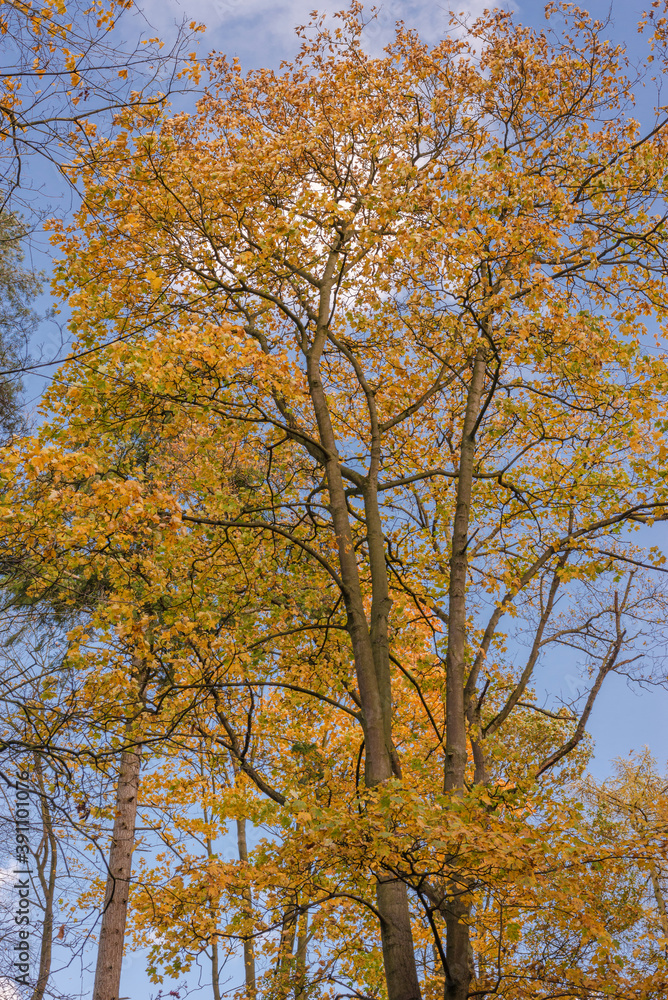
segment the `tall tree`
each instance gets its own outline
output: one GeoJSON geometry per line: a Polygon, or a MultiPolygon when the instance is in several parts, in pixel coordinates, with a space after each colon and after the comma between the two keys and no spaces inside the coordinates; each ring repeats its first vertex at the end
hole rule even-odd
{"type": "MultiPolygon", "coordinates": [[[[655,761],[647,749],[644,751],[616,761],[614,776],[597,786],[591,781],[589,788],[591,800],[598,812],[597,820],[606,839],[613,841],[627,839],[633,842],[636,850],[636,863],[644,876],[650,912],[649,921],[655,925],[646,943],[648,949],[656,948],[657,938],[663,941],[663,951],[668,957],[668,866],[666,862],[665,843],[668,826],[668,781],[659,772],[655,761]]],[[[649,958],[656,960],[655,954],[649,958]]]]}
{"type": "MultiPolygon", "coordinates": [[[[344,894],[377,923],[389,1000],[414,1000],[438,987],[451,1000],[507,988],[541,997],[555,980],[563,995],[577,996],[610,973],[614,947],[580,954],[580,979],[556,958],[548,978],[537,965],[522,987],[499,959],[496,985],[475,963],[474,941],[486,937],[484,894],[494,895],[498,940],[505,940],[504,905],[539,865],[532,810],[541,810],[546,842],[555,821],[550,801],[555,769],[575,774],[594,701],[610,672],[637,670],[644,633],[666,625],[666,597],[642,575],[661,565],[624,531],[667,517],[664,432],[667,414],[665,205],[668,123],[661,109],[645,134],[631,114],[623,50],[604,41],[602,25],[566,3],[547,8],[566,19],[561,33],[531,31],[496,10],[431,50],[403,28],[384,59],[365,54],[356,4],[332,34],[320,28],[306,38],[295,66],[248,74],[216,57],[209,61],[210,85],[195,114],[170,116],[157,107],[121,115],[124,133],[88,152],[78,174],[87,191],[77,231],[56,231],[63,254],[60,276],[82,352],[112,344],[92,362],[66,365],[47,401],[54,414],[50,446],[66,426],[90,464],[76,490],[68,479],[74,459],[43,443],[12,461],[48,486],[52,518],[76,495],[78,530],[114,496],[133,499],[122,514],[197,537],[212,561],[222,542],[239,546],[239,573],[253,573],[256,553],[263,556],[280,612],[255,615],[253,638],[230,622],[230,640],[240,652],[196,682],[208,695],[197,721],[204,739],[219,740],[243,773],[294,825],[292,872],[303,877],[309,849],[337,872],[320,901],[344,894]],[[267,734],[251,726],[256,694],[275,684],[338,711],[351,763],[349,726],[359,735],[345,793],[325,809],[313,789],[308,809],[300,807],[278,747],[295,744],[296,705],[286,696],[267,734]],[[149,484],[101,469],[85,442],[91,426],[135,428],[156,412],[199,427],[175,483],[149,484]],[[548,648],[576,651],[584,696],[571,713],[538,703],[532,687],[548,648]],[[263,479],[236,468],[238,496],[220,488],[224,440],[254,453],[263,479]],[[427,925],[440,963],[421,972],[416,956],[427,925]],[[291,592],[290,559],[313,592],[291,592]],[[647,315],[659,329],[655,354],[645,348],[647,315]],[[250,707],[230,695],[239,686],[250,707]]],[[[186,614],[173,623],[212,665],[211,629],[190,627],[186,614]]],[[[272,887],[277,906],[296,906],[293,882],[272,887]]],[[[558,870],[569,849],[559,835],[550,857],[558,870]]],[[[557,897],[578,927],[562,882],[557,897]]],[[[638,997],[657,984],[638,975],[638,997]]]]}

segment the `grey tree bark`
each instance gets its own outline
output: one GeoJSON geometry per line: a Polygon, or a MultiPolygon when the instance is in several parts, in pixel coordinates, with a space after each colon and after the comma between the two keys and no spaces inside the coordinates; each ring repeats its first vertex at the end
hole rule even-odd
{"type": "MultiPolygon", "coordinates": [[[[246,997],[250,1000],[256,1000],[257,990],[254,944],[252,939],[245,939],[243,943],[245,980],[246,997]]],[[[238,854],[240,861],[247,862],[248,858],[246,830],[246,820],[242,818],[236,820],[238,854]]],[[[244,894],[244,903],[248,912],[252,914],[252,897],[249,889],[244,894]]]]}
{"type": "Polygon", "coordinates": [[[43,1000],[50,976],[53,942],[54,907],[57,865],[57,842],[54,830],[49,802],[45,789],[42,764],[39,755],[34,756],[34,766],[40,797],[40,808],[42,824],[42,834],[36,854],[36,869],[44,900],[44,915],[40,945],[38,976],[31,1000],[43,1000]]]}

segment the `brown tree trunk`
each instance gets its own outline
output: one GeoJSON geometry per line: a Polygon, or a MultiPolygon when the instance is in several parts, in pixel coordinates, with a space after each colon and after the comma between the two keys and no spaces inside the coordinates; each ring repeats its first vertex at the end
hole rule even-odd
{"type": "Polygon", "coordinates": [[[93,993],[93,1000],[118,1000],[119,996],[132,860],[135,837],[135,830],[138,796],[141,749],[122,751],[117,786],[114,820],[105,897],[100,933],[93,993]]]}
{"type": "MultiPolygon", "coordinates": [[[[336,439],[320,372],[320,359],[326,338],[330,309],[331,279],[326,275],[321,287],[319,328],[307,358],[308,384],[321,442],[326,456],[324,461],[332,521],[337,540],[339,564],[364,724],[365,750],[365,784],[371,788],[390,779],[397,770],[391,740],[392,714],[387,643],[387,617],[389,610],[384,551],[382,573],[379,564],[377,542],[383,540],[378,521],[370,525],[369,541],[373,565],[371,630],[366,616],[336,439]]],[[[415,957],[406,885],[380,875],[376,889],[388,1000],[420,1000],[421,996],[415,957]]],[[[380,451],[374,431],[372,450],[372,469],[364,490],[366,507],[373,511],[375,504],[374,473],[380,451]]],[[[333,252],[330,264],[337,255],[333,252]]]]}
{"type": "Polygon", "coordinates": [[[486,363],[486,350],[481,344],[476,353],[468,395],[461,443],[455,514],[452,537],[449,590],[446,696],[446,753],[444,787],[446,791],[463,790],[467,759],[467,740],[466,709],[464,697],[467,633],[466,608],[468,559],[467,559],[475,450],[475,430],[481,403],[486,363]]]}
{"type": "Polygon", "coordinates": [[[290,994],[293,980],[293,953],[297,923],[297,911],[295,906],[290,906],[284,911],[278,950],[278,954],[275,973],[276,977],[275,995],[282,1000],[286,1000],[290,994]]]}
{"type": "Polygon", "coordinates": [[[307,949],[309,937],[308,930],[308,911],[300,913],[298,920],[297,945],[295,956],[295,987],[294,994],[295,1000],[299,1000],[304,996],[306,984],[306,967],[307,949]]]}
{"type": "Polygon", "coordinates": [[[221,1000],[220,986],[219,984],[220,970],[219,947],[215,937],[211,944],[212,983],[213,1000],[221,1000]]]}
{"type": "Polygon", "coordinates": [[[465,901],[459,903],[455,902],[445,908],[446,928],[447,932],[446,947],[446,958],[448,966],[448,973],[445,986],[445,1000],[468,1000],[471,976],[472,957],[471,953],[470,934],[468,923],[464,922],[469,915],[470,907],[465,901]]]}
{"type": "Polygon", "coordinates": [[[36,854],[36,865],[38,877],[44,898],[44,916],[40,946],[39,967],[37,980],[31,1000],[43,1000],[50,975],[53,937],[54,902],[57,865],[57,841],[54,833],[49,803],[45,790],[41,760],[35,754],[34,765],[40,796],[40,803],[42,826],[42,836],[36,854]]]}
{"type": "MultiPolygon", "coordinates": [[[[446,740],[444,786],[446,792],[461,793],[465,785],[467,757],[467,706],[465,702],[467,627],[467,560],[475,453],[475,434],[480,411],[485,376],[487,352],[486,346],[480,343],[475,354],[462,431],[450,565],[446,693],[446,740]]],[[[453,882],[449,888],[448,900],[443,908],[447,931],[446,954],[447,963],[445,997],[449,1000],[464,1000],[468,997],[471,974],[469,926],[466,922],[469,909],[465,896],[459,895],[463,887],[453,882]]]]}

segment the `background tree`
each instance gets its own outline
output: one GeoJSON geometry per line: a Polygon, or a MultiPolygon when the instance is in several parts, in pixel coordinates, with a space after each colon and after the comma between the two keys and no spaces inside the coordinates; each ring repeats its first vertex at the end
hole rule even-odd
{"type": "Polygon", "coordinates": [[[615,763],[615,773],[611,778],[597,786],[591,782],[589,791],[593,804],[598,811],[597,819],[602,835],[608,840],[626,839],[634,845],[637,866],[644,879],[649,910],[648,921],[650,925],[647,943],[649,961],[656,961],[656,948],[665,953],[668,946],[668,867],[666,863],[666,843],[668,831],[668,781],[658,771],[656,762],[646,749],[627,758],[619,758],[615,763]]]}
{"type": "MultiPolygon", "coordinates": [[[[37,317],[33,309],[33,302],[40,289],[40,279],[33,271],[23,266],[26,228],[17,217],[5,210],[0,216],[0,369],[18,371],[27,364],[29,340],[36,327],[37,317]]],[[[3,441],[22,428],[24,420],[21,410],[21,379],[17,374],[0,378],[0,432],[3,441]]]]}
{"type": "MultiPolygon", "coordinates": [[[[147,26],[145,15],[129,0],[96,0],[91,4],[78,0],[71,3],[3,0],[0,4],[0,34],[3,58],[0,79],[0,254],[10,270],[21,262],[20,241],[28,239],[42,261],[45,249],[34,239],[57,202],[65,196],[64,218],[80,200],[64,167],[71,161],[75,146],[92,142],[97,134],[114,134],[114,115],[125,106],[150,107],[192,87],[187,65],[195,56],[187,51],[200,27],[193,20],[176,26],[168,46],[155,37],[145,37],[134,18],[138,15],[147,26]]],[[[0,403],[7,413],[16,413],[21,374],[52,365],[67,354],[62,328],[54,332],[60,347],[41,353],[34,344],[31,360],[26,349],[29,334],[35,333],[35,317],[28,311],[19,312],[34,294],[38,283],[20,268],[13,277],[11,294],[4,278],[4,267],[0,262],[0,289],[4,304],[0,319],[0,328],[5,334],[0,350],[0,403]],[[22,328],[7,330],[5,324],[19,319],[22,328]]]]}

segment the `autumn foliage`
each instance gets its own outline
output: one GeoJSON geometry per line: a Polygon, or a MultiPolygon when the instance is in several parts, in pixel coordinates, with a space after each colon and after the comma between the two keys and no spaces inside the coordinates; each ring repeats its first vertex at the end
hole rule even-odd
{"type": "MultiPolygon", "coordinates": [[[[604,681],[613,672],[659,680],[667,604],[649,528],[668,517],[665,432],[668,422],[666,202],[668,123],[661,108],[646,128],[635,119],[624,51],[604,39],[604,27],[570,4],[549,4],[545,32],[533,31],[498,10],[454,31],[433,49],[402,25],[381,59],[365,53],[361,10],[355,3],[333,27],[311,25],[294,65],[248,73],[216,55],[199,68],[207,87],[193,114],[145,105],[119,112],[116,135],[84,150],[70,169],[86,190],[76,222],[52,226],[60,257],[56,287],[71,309],[75,348],[45,397],[42,432],[5,453],[5,501],[21,514],[1,521],[8,586],[66,622],[71,699],[64,741],[89,766],[108,770],[121,752],[142,748],[140,812],[162,846],[135,867],[130,906],[131,932],[150,949],[153,975],[179,975],[204,953],[211,956],[214,1000],[222,961],[243,943],[246,997],[537,998],[660,998],[666,984],[665,813],[640,837],[627,791],[584,789],[590,713],[604,681]],[[578,696],[563,704],[553,664],[578,677],[578,696]],[[219,847],[227,830],[238,838],[233,861],[219,847]]],[[[648,23],[656,66],[663,60],[665,21],[658,5],[648,23]]],[[[58,711],[47,689],[35,718],[58,711]]]]}

